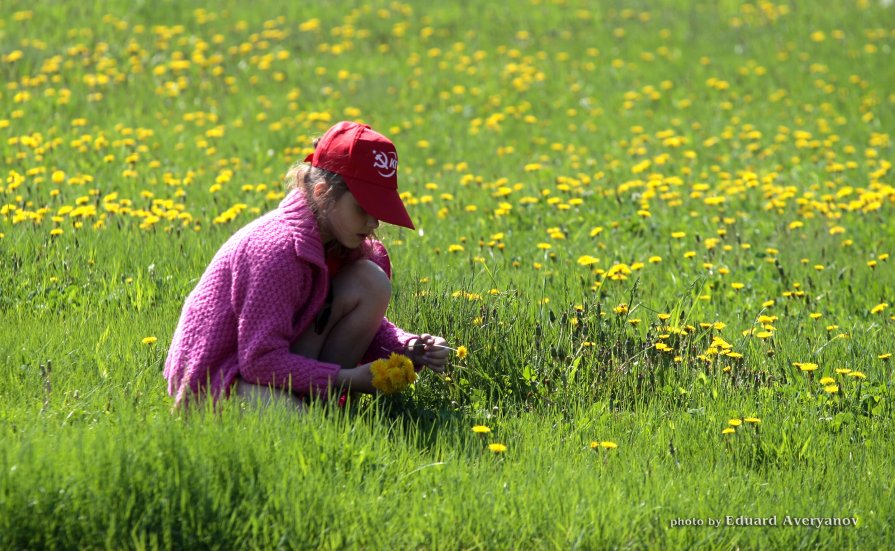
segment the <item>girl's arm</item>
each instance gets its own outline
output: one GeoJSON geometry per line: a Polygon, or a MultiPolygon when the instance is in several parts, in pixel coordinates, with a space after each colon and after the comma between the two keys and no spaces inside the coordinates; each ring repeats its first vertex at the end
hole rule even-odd
{"type": "MultiPolygon", "coordinates": [[[[412,340],[419,338],[419,336],[405,331],[392,323],[385,316],[369,347],[362,358],[362,362],[367,362],[386,357],[393,352],[406,355],[408,346],[412,340]]],[[[387,250],[381,242],[375,240],[370,242],[368,255],[370,260],[379,265],[391,280],[392,274],[390,260],[387,250]]],[[[416,366],[418,370],[423,366],[416,366]]]]}

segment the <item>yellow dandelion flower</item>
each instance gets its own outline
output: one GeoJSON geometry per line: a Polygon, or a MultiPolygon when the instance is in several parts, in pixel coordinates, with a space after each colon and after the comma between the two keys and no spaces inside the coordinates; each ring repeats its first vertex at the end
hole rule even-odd
{"type": "Polygon", "coordinates": [[[482,425],[476,425],[472,427],[472,431],[478,434],[486,434],[491,432],[491,430],[488,426],[482,425]]]}
{"type": "Polygon", "coordinates": [[[847,375],[853,372],[851,371],[853,370],[846,368],[838,368],[834,371],[838,374],[843,375],[847,375]]]}
{"type": "Polygon", "coordinates": [[[878,314],[885,310],[890,305],[887,303],[880,303],[872,308],[870,311],[871,314],[878,314]]]}
{"type": "Polygon", "coordinates": [[[586,266],[591,265],[600,262],[598,258],[588,255],[583,255],[576,260],[579,265],[586,266]]]}
{"type": "Polygon", "coordinates": [[[848,372],[848,376],[859,379],[866,379],[866,375],[862,372],[858,371],[853,371],[849,373],[848,372]]]}
{"type": "Polygon", "coordinates": [[[730,419],[728,422],[729,425],[733,427],[737,427],[741,425],[742,424],[742,420],[738,418],[733,418],[735,419],[730,419]]]}
{"type": "Polygon", "coordinates": [[[833,384],[834,385],[829,385],[824,387],[824,391],[830,394],[834,394],[838,392],[839,391],[839,387],[837,385],[833,384]]]}
{"type": "Polygon", "coordinates": [[[736,290],[740,290],[744,288],[745,286],[743,283],[739,282],[733,282],[732,284],[731,282],[731,287],[736,290]]]}
{"type": "Polygon", "coordinates": [[[878,355],[878,359],[880,359],[884,361],[888,361],[892,356],[892,354],[890,353],[886,353],[884,354],[878,355]]]}
{"type": "Polygon", "coordinates": [[[457,348],[456,353],[457,357],[460,359],[464,359],[468,356],[468,352],[467,347],[461,345],[457,348]]]}
{"type": "Polygon", "coordinates": [[[142,339],[142,344],[146,345],[150,345],[155,343],[156,341],[157,343],[157,337],[151,336],[142,339]]]}
{"type": "Polygon", "coordinates": [[[387,382],[386,374],[387,370],[387,362],[381,359],[373,362],[370,367],[372,375],[372,382],[375,388],[385,391],[380,387],[387,382]]]}
{"type": "Polygon", "coordinates": [[[372,384],[376,389],[385,394],[389,394],[402,391],[416,380],[417,375],[413,368],[413,363],[409,358],[403,355],[392,353],[388,359],[380,359],[373,362],[370,367],[372,375],[372,384]]]}
{"type": "Polygon", "coordinates": [[[617,443],[610,441],[600,441],[600,446],[605,449],[615,449],[618,447],[617,443]]]}
{"type": "Polygon", "coordinates": [[[488,447],[491,452],[497,454],[501,454],[507,452],[507,446],[501,443],[491,443],[488,447]]]}
{"type": "Polygon", "coordinates": [[[814,363],[800,363],[796,362],[795,364],[800,370],[804,372],[808,372],[815,371],[818,367],[818,365],[814,363]]]}
{"type": "Polygon", "coordinates": [[[744,422],[752,424],[759,424],[761,423],[761,419],[756,417],[747,417],[743,419],[744,422]]]}
{"type": "Polygon", "coordinates": [[[821,385],[829,385],[835,383],[835,379],[831,377],[827,376],[822,378],[819,381],[821,385]]]}
{"type": "Polygon", "coordinates": [[[737,431],[733,428],[731,428],[729,427],[722,430],[722,434],[725,435],[733,434],[737,431]]]}

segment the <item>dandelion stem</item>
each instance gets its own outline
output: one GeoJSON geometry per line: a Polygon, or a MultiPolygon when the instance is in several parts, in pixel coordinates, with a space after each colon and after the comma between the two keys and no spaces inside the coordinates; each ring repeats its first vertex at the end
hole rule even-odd
{"type": "MultiPolygon", "coordinates": [[[[429,344],[430,348],[435,348],[446,349],[451,350],[456,352],[457,350],[456,348],[448,347],[450,346],[440,345],[430,345],[429,344]]],[[[384,351],[389,351],[391,350],[385,347],[379,347],[384,351]]]]}

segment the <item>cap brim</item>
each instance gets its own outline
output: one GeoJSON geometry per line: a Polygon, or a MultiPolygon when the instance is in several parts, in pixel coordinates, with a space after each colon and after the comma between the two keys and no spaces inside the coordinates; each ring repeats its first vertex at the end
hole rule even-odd
{"type": "Polygon", "coordinates": [[[363,182],[353,186],[351,181],[343,177],[348,185],[349,189],[356,200],[366,212],[375,218],[383,222],[411,229],[416,229],[396,189],[391,189],[363,182]]]}

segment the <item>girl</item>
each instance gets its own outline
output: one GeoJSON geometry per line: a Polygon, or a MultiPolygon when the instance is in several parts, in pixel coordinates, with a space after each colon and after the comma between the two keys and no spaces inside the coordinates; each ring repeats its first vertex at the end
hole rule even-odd
{"type": "Polygon", "coordinates": [[[391,293],[391,267],[385,247],[372,236],[380,220],[413,229],[413,224],[397,192],[397,154],[392,142],[366,125],[340,121],[315,142],[315,152],[289,170],[286,178],[290,191],[279,207],[238,231],[221,248],[186,301],[165,364],[164,375],[177,405],[208,393],[216,401],[233,393],[265,402],[282,397],[299,406],[308,394],[326,396],[328,389],[373,392],[370,362],[395,352],[407,355],[419,370],[425,366],[442,373],[450,350],[444,338],[427,335],[412,335],[395,326],[384,317],[391,293]]]}

